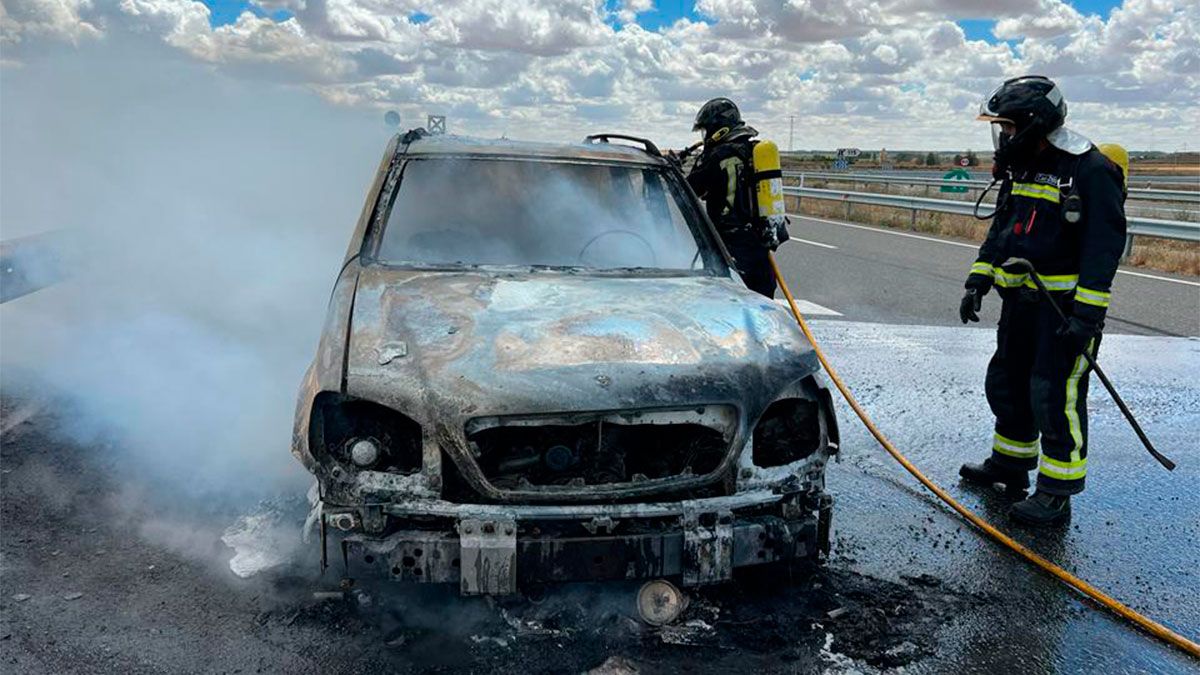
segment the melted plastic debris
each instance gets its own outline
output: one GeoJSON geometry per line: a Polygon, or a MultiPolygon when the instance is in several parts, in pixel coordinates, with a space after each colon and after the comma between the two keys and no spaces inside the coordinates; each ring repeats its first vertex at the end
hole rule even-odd
{"type": "Polygon", "coordinates": [[[668,625],[660,628],[660,639],[667,644],[696,646],[705,645],[711,645],[715,642],[717,635],[716,629],[710,624],[701,619],[691,619],[680,625],[668,625]]]}
{"type": "Polygon", "coordinates": [[[224,544],[235,551],[228,564],[232,572],[242,578],[249,578],[265,570],[281,566],[290,559],[298,543],[294,525],[286,527],[282,511],[267,505],[262,511],[241,516],[227,528],[221,538],[224,544]]]}

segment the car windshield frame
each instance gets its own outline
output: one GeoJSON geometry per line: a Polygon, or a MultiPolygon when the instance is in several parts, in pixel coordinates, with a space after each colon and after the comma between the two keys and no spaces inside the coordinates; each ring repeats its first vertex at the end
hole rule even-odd
{"type": "Polygon", "coordinates": [[[679,172],[663,164],[615,159],[611,161],[602,160],[515,154],[431,153],[430,154],[398,155],[381,190],[362,242],[359,256],[363,264],[418,271],[457,271],[542,272],[602,276],[690,277],[698,276],[731,277],[731,271],[722,247],[703,210],[695,200],[679,172]],[[440,161],[509,161],[536,164],[563,164],[618,168],[657,172],[663,180],[697,246],[696,259],[702,265],[696,269],[646,267],[591,267],[584,265],[516,264],[405,261],[384,259],[378,255],[408,167],[417,162],[440,161]]]}

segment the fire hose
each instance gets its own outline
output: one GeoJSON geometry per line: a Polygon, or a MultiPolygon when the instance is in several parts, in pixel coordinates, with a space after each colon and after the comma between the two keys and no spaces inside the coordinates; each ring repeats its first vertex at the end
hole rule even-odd
{"type": "Polygon", "coordinates": [[[1120,617],[1136,625],[1152,635],[1174,646],[1196,658],[1200,658],[1200,644],[1141,614],[1016,541],[961,504],[926,476],[902,453],[891,442],[876,425],[839,376],[820,347],[802,315],[772,253],[770,261],[774,275],[788,302],[789,308],[800,328],[812,346],[822,366],[844,398],[875,439],[906,470],[942,501],[977,528],[1039,568],[1055,577],[1068,586],[1098,603],[1120,617]]]}

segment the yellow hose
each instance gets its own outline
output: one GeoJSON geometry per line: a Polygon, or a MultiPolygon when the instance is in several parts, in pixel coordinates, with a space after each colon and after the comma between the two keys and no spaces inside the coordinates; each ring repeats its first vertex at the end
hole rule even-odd
{"type": "Polygon", "coordinates": [[[848,389],[826,357],[799,311],[794,298],[772,253],[770,260],[774,274],[788,302],[793,315],[832,381],[867,428],[884,449],[927,488],[964,518],[982,531],[1069,586],[1099,603],[1121,617],[1135,624],[1156,637],[1179,648],[1193,657],[1200,658],[1200,645],[1130,608],[1011,538],[962,505],[928,478],[907,459],[878,428],[848,389]]]}

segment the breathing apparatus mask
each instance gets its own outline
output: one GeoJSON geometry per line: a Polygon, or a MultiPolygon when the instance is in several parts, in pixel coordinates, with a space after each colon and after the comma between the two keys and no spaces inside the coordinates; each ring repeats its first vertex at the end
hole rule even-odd
{"type": "Polygon", "coordinates": [[[1030,162],[1036,153],[1039,141],[1044,138],[1048,130],[1039,124],[1029,124],[1016,131],[1013,122],[1001,121],[992,121],[991,125],[996,172],[1002,175],[1015,167],[1030,162]]]}
{"type": "MultiPolygon", "coordinates": [[[[1014,162],[1027,155],[1025,145],[1030,136],[1028,130],[1016,131],[1014,123],[1010,120],[992,118],[991,123],[991,133],[994,151],[991,183],[980,194],[974,205],[973,216],[980,220],[990,219],[1002,207],[1003,203],[998,203],[992,213],[980,215],[979,210],[984,198],[993,188],[1011,174],[1014,162]]],[[[985,114],[981,110],[981,117],[985,114]]]]}
{"type": "Polygon", "coordinates": [[[991,132],[994,150],[998,151],[1011,141],[1013,134],[1005,130],[1006,123],[994,121],[991,124],[991,132]]]}
{"type": "Polygon", "coordinates": [[[1038,141],[1045,135],[1037,125],[1030,124],[1018,130],[1013,122],[1005,119],[991,119],[991,132],[994,150],[991,182],[981,193],[975,204],[973,214],[976,219],[985,220],[991,218],[1004,204],[998,203],[992,213],[980,216],[979,209],[984,198],[995,186],[1011,176],[1014,168],[1030,161],[1036,154],[1038,141]]]}
{"type": "Polygon", "coordinates": [[[702,141],[705,146],[714,145],[718,143],[727,136],[728,136],[731,130],[730,127],[725,126],[711,132],[707,129],[700,130],[702,141]]]}

